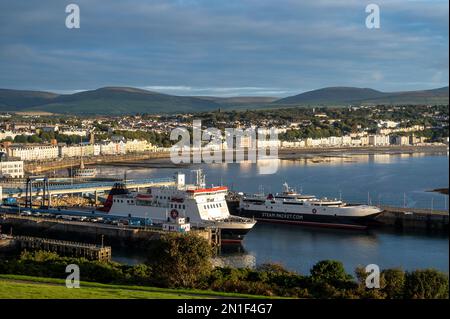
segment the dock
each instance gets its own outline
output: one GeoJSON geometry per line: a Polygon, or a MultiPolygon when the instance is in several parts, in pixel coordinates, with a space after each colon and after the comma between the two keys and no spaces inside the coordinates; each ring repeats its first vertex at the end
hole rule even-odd
{"type": "MultiPolygon", "coordinates": [[[[13,233],[17,235],[44,236],[49,238],[62,239],[68,239],[98,243],[103,242],[113,247],[131,247],[139,249],[145,249],[150,241],[159,239],[162,235],[168,233],[160,227],[153,226],[135,227],[123,225],[119,225],[65,220],[52,218],[25,216],[5,212],[0,214],[0,224],[1,228],[4,233],[11,233],[11,228],[13,233]]],[[[216,228],[196,228],[189,232],[207,240],[212,247],[220,246],[220,231],[216,228]]]]}
{"type": "Polygon", "coordinates": [[[112,256],[110,246],[106,246],[69,241],[51,239],[28,236],[16,236],[12,239],[21,250],[41,250],[54,252],[61,256],[82,257],[90,260],[105,261],[110,261],[112,256]]]}
{"type": "Polygon", "coordinates": [[[449,212],[447,211],[427,209],[417,208],[397,207],[389,206],[378,206],[384,211],[376,219],[387,226],[392,226],[401,229],[414,229],[439,230],[448,231],[449,221],[449,212]]]}

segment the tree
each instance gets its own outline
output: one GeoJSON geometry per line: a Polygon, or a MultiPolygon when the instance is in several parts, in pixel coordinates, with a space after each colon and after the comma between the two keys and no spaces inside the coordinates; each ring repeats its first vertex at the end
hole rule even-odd
{"type": "Polygon", "coordinates": [[[415,271],[406,273],[405,282],[405,298],[412,299],[449,299],[449,287],[448,276],[443,273],[433,269],[425,269],[423,270],[415,270],[415,271]]]}
{"type": "Polygon", "coordinates": [[[320,261],[313,266],[310,272],[311,274],[311,279],[315,282],[320,282],[329,284],[335,286],[340,286],[345,283],[347,283],[352,280],[351,275],[347,274],[342,263],[338,261],[332,260],[323,260],[325,261],[320,261]]]}
{"type": "Polygon", "coordinates": [[[189,233],[182,234],[178,233],[171,233],[167,234],[163,234],[159,240],[154,240],[149,243],[150,247],[149,257],[146,263],[152,267],[155,280],[159,284],[166,287],[195,287],[197,283],[207,277],[210,273],[212,269],[210,261],[212,254],[212,250],[208,242],[204,239],[196,235],[189,233]]]}
{"type": "Polygon", "coordinates": [[[402,269],[394,268],[392,269],[387,269],[382,271],[381,276],[383,279],[383,288],[382,288],[385,293],[387,298],[394,299],[399,299],[403,298],[405,283],[405,273],[402,269]]]}

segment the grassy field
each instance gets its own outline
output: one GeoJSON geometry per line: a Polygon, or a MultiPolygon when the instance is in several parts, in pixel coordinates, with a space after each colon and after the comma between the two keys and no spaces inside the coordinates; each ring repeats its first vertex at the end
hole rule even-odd
{"type": "Polygon", "coordinates": [[[80,282],[80,288],[74,288],[70,289],[65,287],[65,280],[61,279],[34,277],[13,275],[0,275],[0,299],[105,299],[199,299],[222,298],[265,298],[262,296],[246,295],[242,294],[224,293],[210,291],[179,289],[170,289],[151,287],[102,284],[89,282],[80,282]]]}

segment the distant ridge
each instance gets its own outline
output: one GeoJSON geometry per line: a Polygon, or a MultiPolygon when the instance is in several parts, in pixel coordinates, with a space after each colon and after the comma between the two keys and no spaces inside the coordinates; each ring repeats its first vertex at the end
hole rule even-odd
{"type": "Polygon", "coordinates": [[[343,87],[329,87],[311,91],[288,97],[274,101],[273,104],[288,105],[312,105],[310,104],[337,105],[366,104],[448,104],[449,98],[449,86],[436,89],[415,91],[393,92],[383,92],[367,88],[343,87]]]}
{"type": "Polygon", "coordinates": [[[368,88],[344,87],[331,87],[319,89],[280,99],[269,97],[209,97],[176,96],[130,87],[107,87],[70,94],[58,94],[50,92],[23,90],[0,89],[0,112],[17,112],[22,111],[36,112],[40,111],[63,114],[109,114],[113,115],[139,113],[183,113],[233,109],[276,108],[286,106],[342,106],[358,104],[448,104],[449,98],[449,86],[436,89],[399,92],[383,92],[368,88]]]}

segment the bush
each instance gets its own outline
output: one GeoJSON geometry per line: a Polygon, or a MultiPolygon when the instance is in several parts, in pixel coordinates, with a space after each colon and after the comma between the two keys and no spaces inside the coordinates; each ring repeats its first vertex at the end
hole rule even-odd
{"type": "Polygon", "coordinates": [[[336,287],[342,287],[347,286],[352,279],[351,275],[347,274],[342,263],[338,261],[332,260],[323,260],[325,261],[320,261],[313,266],[310,272],[311,274],[311,278],[313,282],[326,283],[332,285],[336,287]]]}
{"type": "Polygon", "coordinates": [[[405,282],[405,298],[414,299],[449,299],[449,287],[448,276],[443,273],[433,269],[426,269],[424,270],[418,270],[411,272],[406,273],[405,282]]]}
{"type": "Polygon", "coordinates": [[[175,233],[163,234],[159,240],[150,242],[150,250],[147,264],[152,267],[155,279],[157,284],[165,287],[194,287],[211,273],[212,267],[210,260],[212,254],[212,250],[208,242],[204,239],[189,233],[183,234],[175,233]]]}
{"type": "Polygon", "coordinates": [[[388,299],[399,299],[403,298],[404,294],[405,280],[405,273],[403,270],[396,268],[390,269],[383,270],[381,274],[382,280],[382,289],[388,299]]]}

